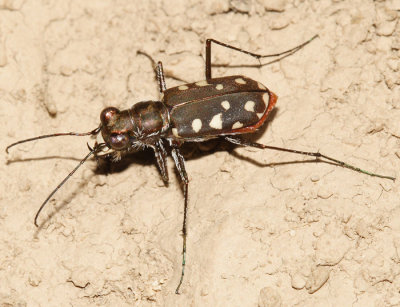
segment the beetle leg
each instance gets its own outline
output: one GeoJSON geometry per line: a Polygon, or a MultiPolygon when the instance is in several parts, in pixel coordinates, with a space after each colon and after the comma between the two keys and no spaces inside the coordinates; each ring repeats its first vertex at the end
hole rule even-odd
{"type": "Polygon", "coordinates": [[[157,79],[159,86],[160,93],[162,93],[166,90],[166,86],[164,74],[162,62],[160,60],[157,64],[156,69],[156,73],[157,79]]]}
{"type": "Polygon", "coordinates": [[[224,139],[234,144],[247,147],[253,147],[261,149],[269,149],[287,152],[303,155],[315,157],[317,161],[325,161],[323,159],[327,160],[334,163],[336,165],[344,167],[352,170],[358,172],[363,173],[370,176],[383,178],[388,179],[395,180],[395,178],[391,176],[387,176],[374,173],[364,170],[337,159],[330,157],[319,152],[312,152],[302,151],[284,148],[266,145],[254,142],[249,141],[239,138],[231,136],[226,136],[224,139]]]}
{"type": "Polygon", "coordinates": [[[172,150],[172,156],[180,176],[183,183],[184,201],[184,216],[182,230],[183,237],[182,258],[182,268],[180,280],[175,292],[177,294],[179,294],[179,290],[181,285],[183,281],[185,267],[186,259],[186,245],[187,231],[186,224],[188,204],[188,186],[189,180],[185,168],[185,162],[184,158],[180,152],[178,148],[174,147],[172,150]]]}
{"type": "Polygon", "coordinates": [[[162,93],[166,90],[166,86],[165,79],[164,75],[162,62],[160,60],[156,65],[154,60],[150,55],[143,51],[139,50],[138,49],[137,53],[146,57],[151,61],[153,67],[156,67],[156,78],[159,86],[159,90],[161,94],[162,93]]]}
{"type": "MultiPolygon", "coordinates": [[[[279,53],[264,55],[253,53],[227,44],[213,39],[206,39],[206,65],[205,70],[206,80],[212,79],[211,66],[212,68],[211,59],[211,42],[219,45],[251,56],[257,59],[265,58],[270,57],[281,57],[271,62],[275,62],[280,60],[296,52],[315,39],[319,35],[314,35],[312,38],[301,44],[295,47],[285,51],[279,53]]],[[[261,62],[260,65],[261,67],[261,62]]],[[[266,63],[269,64],[271,63],[266,63]]]]}
{"type": "Polygon", "coordinates": [[[162,140],[158,140],[153,148],[155,153],[157,164],[161,173],[162,178],[165,183],[168,183],[169,179],[167,165],[167,161],[166,156],[167,158],[167,153],[162,142],[162,140]]]}

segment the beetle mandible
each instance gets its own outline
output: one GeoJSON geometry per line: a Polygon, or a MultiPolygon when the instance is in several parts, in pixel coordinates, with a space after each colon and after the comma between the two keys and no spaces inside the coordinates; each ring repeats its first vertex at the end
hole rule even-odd
{"type": "Polygon", "coordinates": [[[394,180],[394,177],[381,175],[369,172],[318,152],[308,152],[271,146],[248,141],[237,136],[254,132],[265,123],[267,117],[276,103],[278,97],[261,83],[241,75],[212,78],[211,69],[211,47],[212,43],[247,54],[257,59],[272,57],[279,57],[271,62],[278,61],[296,52],[319,36],[316,35],[302,44],[283,52],[267,55],[256,54],[212,39],[206,39],[205,80],[193,83],[185,84],[167,89],[163,69],[162,62],[158,62],[155,70],[161,96],[159,101],[145,101],[137,103],[129,109],[121,111],[114,107],[105,108],[100,115],[100,125],[95,129],[86,133],[79,133],[73,132],[44,135],[15,142],[6,148],[6,152],[15,145],[44,138],[69,135],[74,136],[97,136],[94,147],[88,146],[90,151],[81,161],[50,194],[42,204],[36,214],[33,223],[38,227],[37,221],[40,213],[46,204],[58,190],[77,170],[91,155],[110,158],[115,161],[119,160],[126,154],[147,147],[154,149],[157,164],[164,182],[169,180],[166,159],[167,155],[166,144],[171,148],[171,154],[183,184],[184,202],[182,260],[182,267],[180,279],[175,292],[178,294],[183,281],[186,261],[186,250],[187,228],[186,222],[188,206],[188,186],[189,182],[185,167],[185,160],[179,149],[186,142],[201,142],[211,139],[220,137],[233,144],[258,148],[278,150],[315,157],[317,160],[324,159],[346,168],[372,176],[394,180]]]}

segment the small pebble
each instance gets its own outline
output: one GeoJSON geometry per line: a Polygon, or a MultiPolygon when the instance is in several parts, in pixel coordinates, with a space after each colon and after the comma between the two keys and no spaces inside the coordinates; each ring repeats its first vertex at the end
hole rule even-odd
{"type": "Polygon", "coordinates": [[[293,289],[299,290],[304,288],[306,284],[306,281],[304,277],[298,272],[297,272],[291,275],[291,285],[293,289]]]}
{"type": "Polygon", "coordinates": [[[319,189],[317,193],[318,197],[322,198],[323,199],[327,199],[333,195],[334,194],[330,191],[324,188],[320,188],[322,189],[319,189]]]}
{"type": "Polygon", "coordinates": [[[320,177],[317,175],[312,175],[310,178],[312,182],[316,182],[320,180],[320,177]]]}
{"type": "Polygon", "coordinates": [[[33,274],[30,275],[28,279],[29,284],[33,287],[37,287],[41,282],[41,281],[40,277],[33,273],[33,274]]]}

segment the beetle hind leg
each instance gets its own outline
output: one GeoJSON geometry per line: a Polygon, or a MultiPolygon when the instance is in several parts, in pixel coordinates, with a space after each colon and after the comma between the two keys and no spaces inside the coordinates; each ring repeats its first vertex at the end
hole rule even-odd
{"type": "Polygon", "coordinates": [[[224,138],[227,141],[234,144],[247,147],[253,147],[261,149],[268,149],[298,154],[308,156],[315,157],[316,161],[333,162],[335,165],[350,169],[354,171],[368,175],[373,177],[377,177],[386,179],[395,180],[395,178],[391,176],[382,175],[368,171],[362,169],[335,158],[330,157],[319,152],[310,152],[290,149],[266,145],[254,142],[249,141],[236,137],[228,136],[224,138]]]}

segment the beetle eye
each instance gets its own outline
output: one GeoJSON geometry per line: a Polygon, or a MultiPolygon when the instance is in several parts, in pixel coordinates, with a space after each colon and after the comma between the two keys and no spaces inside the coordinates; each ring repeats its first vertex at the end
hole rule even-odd
{"type": "Polygon", "coordinates": [[[129,139],[127,135],[123,134],[119,134],[113,133],[110,137],[110,144],[114,150],[121,150],[126,149],[129,143],[129,139]]]}
{"type": "Polygon", "coordinates": [[[107,125],[107,124],[111,119],[113,117],[120,112],[119,111],[117,108],[113,107],[107,107],[101,112],[100,119],[103,124],[107,125]]]}

